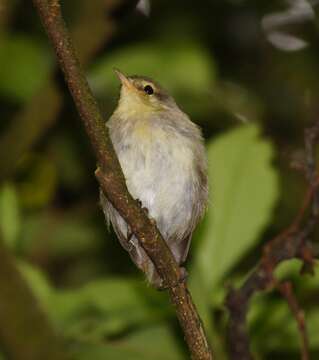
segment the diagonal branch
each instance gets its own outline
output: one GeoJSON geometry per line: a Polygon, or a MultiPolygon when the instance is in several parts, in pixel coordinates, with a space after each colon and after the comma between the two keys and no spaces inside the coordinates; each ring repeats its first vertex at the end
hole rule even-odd
{"type": "Polygon", "coordinates": [[[307,338],[304,323],[298,318],[301,312],[290,288],[277,282],[273,275],[274,271],[279,264],[284,261],[295,258],[301,259],[303,262],[302,272],[313,273],[314,260],[313,250],[309,242],[309,238],[313,234],[319,215],[319,178],[315,154],[315,146],[319,139],[319,120],[313,127],[305,131],[305,147],[306,157],[304,167],[306,178],[309,184],[309,188],[304,198],[303,203],[297,215],[291,225],[268,243],[264,248],[262,259],[254,270],[239,289],[231,289],[226,299],[226,306],[230,314],[228,326],[228,332],[230,347],[231,358],[238,360],[248,360],[252,359],[252,355],[250,351],[249,340],[246,323],[247,314],[250,301],[255,293],[276,287],[284,294],[292,311],[297,321],[298,326],[302,341],[302,355],[304,360],[308,358],[307,338]]]}
{"type": "Polygon", "coordinates": [[[168,289],[171,300],[175,307],[187,343],[193,359],[212,360],[212,355],[199,317],[185,283],[180,281],[182,277],[180,270],[169,249],[155,225],[148,218],[136,200],[132,198],[127,189],[124,176],[100,112],[83,73],[73,47],[70,37],[63,20],[61,13],[60,5],[58,0],[32,0],[37,9],[42,22],[55,50],[58,60],[75,103],[97,158],[98,166],[96,175],[104,194],[118,211],[128,224],[153,262],[158,272],[162,277],[168,289]]]}

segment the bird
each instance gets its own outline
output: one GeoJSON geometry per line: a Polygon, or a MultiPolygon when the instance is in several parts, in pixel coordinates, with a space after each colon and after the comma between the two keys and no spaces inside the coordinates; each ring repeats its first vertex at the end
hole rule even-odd
{"type": "MultiPolygon", "coordinates": [[[[106,124],[113,146],[119,160],[126,182],[127,187],[131,195],[140,202],[141,206],[147,211],[147,215],[153,220],[171,251],[178,265],[183,269],[182,265],[185,261],[189,250],[193,231],[203,216],[207,207],[208,195],[207,161],[202,133],[200,128],[179,108],[172,96],[157,82],[146,76],[127,76],[117,69],[113,69],[120,81],[120,94],[117,106],[106,124]]],[[[112,225],[122,247],[126,250],[137,267],[144,272],[149,283],[159,290],[163,285],[163,281],[151,260],[128,225],[100,190],[100,202],[108,225],[112,225]]]]}

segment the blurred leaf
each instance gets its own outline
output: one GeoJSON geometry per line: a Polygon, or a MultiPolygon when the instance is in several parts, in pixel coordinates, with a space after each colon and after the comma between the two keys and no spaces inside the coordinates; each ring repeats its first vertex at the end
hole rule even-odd
{"type": "Polygon", "coordinates": [[[3,239],[8,246],[15,249],[20,231],[21,223],[19,208],[19,203],[17,193],[15,187],[9,183],[5,183],[0,189],[0,229],[3,239]]]}
{"type": "Polygon", "coordinates": [[[80,146],[76,143],[76,139],[68,137],[63,134],[59,133],[50,143],[50,149],[52,156],[57,168],[58,177],[59,183],[74,192],[79,190],[85,183],[89,179],[90,174],[87,170],[86,164],[83,160],[83,155],[80,146]]]}
{"type": "MultiPolygon", "coordinates": [[[[258,353],[274,350],[296,350],[300,348],[300,342],[301,340],[296,321],[289,308],[287,303],[282,299],[273,300],[265,299],[261,300],[261,295],[254,298],[251,307],[251,313],[249,317],[250,331],[252,335],[252,342],[258,353]]],[[[311,308],[306,310],[305,315],[306,326],[309,338],[309,343],[311,350],[319,349],[319,338],[318,334],[319,322],[319,310],[316,308],[311,308]]]]}
{"type": "Polygon", "coordinates": [[[272,167],[271,162],[273,153],[271,145],[267,142],[258,138],[258,128],[254,125],[246,125],[231,131],[208,144],[208,163],[210,187],[210,200],[208,212],[199,232],[200,236],[194,261],[190,275],[190,287],[204,323],[215,343],[219,343],[218,358],[224,358],[224,351],[212,320],[211,308],[224,295],[217,286],[230,268],[258,241],[258,236],[269,220],[278,193],[276,173],[272,167]]]}
{"type": "MultiPolygon", "coordinates": [[[[298,350],[300,347],[300,336],[298,330],[296,321],[285,299],[277,294],[259,294],[253,298],[248,315],[248,321],[254,346],[260,352],[265,352],[273,350],[298,350]]],[[[311,350],[319,349],[319,338],[318,334],[319,322],[319,311],[317,307],[316,295],[318,291],[319,272],[318,261],[316,263],[314,276],[306,275],[300,276],[301,260],[293,259],[280,264],[275,273],[277,279],[281,281],[288,280],[292,281],[295,295],[302,309],[305,310],[305,321],[311,350]],[[313,298],[313,303],[309,300],[313,298]],[[314,293],[314,297],[310,296],[314,293]]]]}
{"type": "Polygon", "coordinates": [[[40,88],[48,76],[52,63],[51,57],[48,48],[43,46],[36,38],[20,34],[16,34],[8,36],[2,35],[0,42],[0,93],[5,96],[19,101],[26,101],[40,88]]]}
{"type": "Polygon", "coordinates": [[[22,159],[21,168],[26,170],[27,174],[19,184],[19,193],[22,204],[27,207],[33,208],[45,206],[50,202],[55,194],[57,183],[57,170],[55,165],[50,159],[48,154],[28,154],[22,159]]]}
{"type": "Polygon", "coordinates": [[[49,305],[51,302],[54,290],[49,283],[48,279],[47,279],[42,271],[34,266],[26,262],[20,261],[19,264],[19,268],[21,272],[27,281],[32,290],[34,294],[42,305],[44,309],[49,312],[49,305]]]}
{"type": "Polygon", "coordinates": [[[137,4],[136,9],[144,15],[147,16],[149,16],[151,11],[151,4],[150,0],[139,0],[137,4]]]}
{"type": "Polygon", "coordinates": [[[135,74],[148,76],[160,82],[175,97],[177,101],[187,106],[189,111],[190,106],[197,110],[199,106],[202,102],[210,104],[212,99],[210,94],[214,86],[215,76],[215,67],[209,54],[195,42],[167,44],[165,42],[153,43],[147,43],[131,46],[124,47],[115,52],[102,57],[89,73],[89,81],[94,91],[101,96],[114,98],[115,92],[118,91],[119,84],[118,80],[113,71],[114,66],[118,68],[125,73],[129,75],[135,74]],[[113,89],[113,93],[110,93],[110,89],[113,89]]]}
{"type": "Polygon", "coordinates": [[[167,326],[162,325],[158,326],[153,326],[134,333],[124,338],[112,342],[108,342],[97,344],[91,344],[87,343],[77,344],[73,346],[74,351],[73,352],[76,360],[86,360],[91,359],[100,360],[104,359],[121,360],[125,359],[134,360],[150,359],[155,360],[160,360],[164,359],[169,360],[180,360],[185,359],[185,355],[180,349],[180,345],[176,340],[172,331],[167,326]]]}
{"type": "Polygon", "coordinates": [[[298,288],[302,288],[303,290],[310,289],[314,290],[317,289],[319,281],[319,261],[315,259],[314,271],[314,275],[307,274],[303,275],[299,274],[302,267],[302,261],[298,259],[290,259],[292,260],[281,262],[277,268],[276,267],[275,275],[278,280],[283,281],[290,280],[298,284],[298,288]]]}
{"type": "Polygon", "coordinates": [[[294,51],[304,49],[308,44],[306,41],[291,34],[286,33],[283,29],[283,27],[289,24],[300,24],[300,23],[314,20],[316,16],[314,9],[308,0],[289,0],[288,2],[290,7],[285,11],[269,14],[263,17],[261,21],[261,25],[266,37],[271,44],[281,50],[288,51],[294,51]]]}
{"type": "Polygon", "coordinates": [[[182,44],[173,46],[168,44],[145,43],[143,44],[125,47],[100,59],[98,63],[92,68],[89,74],[90,82],[94,90],[99,93],[103,92],[110,88],[109,84],[113,86],[119,85],[118,80],[114,73],[113,68],[117,67],[122,71],[129,75],[136,74],[150,76],[155,79],[160,79],[161,83],[164,84],[172,90],[180,89],[192,91],[196,92],[196,90],[202,91],[204,85],[205,89],[210,86],[215,77],[214,70],[207,53],[195,43],[182,44]]]}
{"type": "Polygon", "coordinates": [[[88,214],[77,211],[71,211],[54,211],[45,213],[41,212],[35,212],[29,216],[25,216],[23,226],[24,230],[22,235],[21,244],[24,253],[29,254],[36,252],[43,251],[48,252],[51,257],[74,255],[93,250],[98,248],[102,241],[106,238],[106,234],[101,234],[98,228],[92,223],[91,218],[88,214]]]}
{"type": "Polygon", "coordinates": [[[93,281],[84,286],[70,290],[58,290],[53,288],[49,283],[41,270],[36,268],[25,262],[21,262],[19,266],[23,275],[24,275],[35,294],[52,321],[60,330],[64,335],[70,338],[96,342],[106,338],[106,336],[116,335],[134,327],[153,323],[167,316],[171,311],[168,305],[158,293],[154,297],[154,289],[149,293],[145,290],[145,286],[140,281],[136,281],[132,279],[111,278],[98,280],[93,281]]]}
{"type": "Polygon", "coordinates": [[[272,145],[258,136],[259,129],[254,125],[240,127],[220,137],[208,145],[208,158],[210,189],[210,199],[209,208],[196,256],[196,263],[207,289],[211,289],[218,284],[226,274],[247,251],[257,243],[259,235],[269,221],[278,195],[278,187],[276,173],[271,163],[273,155],[272,145]]]}
{"type": "Polygon", "coordinates": [[[156,318],[161,317],[169,310],[162,304],[155,306],[148,302],[145,292],[141,291],[140,282],[132,280],[116,278],[108,278],[110,279],[96,280],[78,289],[61,291],[57,292],[52,302],[51,310],[53,318],[60,323],[67,335],[76,338],[84,338],[94,340],[101,339],[108,335],[117,334],[133,326],[139,325],[147,323],[152,323],[156,318]]]}

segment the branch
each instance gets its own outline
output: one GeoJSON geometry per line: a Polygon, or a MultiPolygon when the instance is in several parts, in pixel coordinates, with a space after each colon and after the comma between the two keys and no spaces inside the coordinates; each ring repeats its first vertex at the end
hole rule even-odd
{"type": "Polygon", "coordinates": [[[47,320],[46,315],[40,307],[39,304],[17,268],[14,259],[7,250],[0,238],[0,286],[1,290],[0,313],[0,329],[1,347],[10,359],[21,360],[40,360],[44,359],[53,360],[59,359],[64,360],[69,359],[64,352],[62,343],[47,320]]]}
{"type": "Polygon", "coordinates": [[[302,345],[301,354],[301,360],[310,360],[309,351],[309,344],[307,332],[306,328],[304,312],[300,307],[296,298],[293,292],[292,286],[291,282],[287,282],[279,283],[277,286],[282,295],[285,297],[292,313],[296,320],[301,339],[301,347],[302,345]]]}
{"type": "Polygon", "coordinates": [[[182,277],[179,267],[164,240],[156,227],[148,218],[138,203],[128,192],[123,174],[108,133],[103,119],[80,66],[69,35],[61,15],[59,0],[32,0],[37,9],[42,22],[55,50],[60,66],[63,71],[65,78],[97,158],[98,166],[96,176],[104,194],[118,211],[128,224],[153,262],[157,270],[167,287],[171,300],[175,307],[187,343],[193,359],[212,359],[211,352],[199,317],[185,283],[180,281],[182,277]]]}
{"type": "Polygon", "coordinates": [[[305,153],[306,157],[303,166],[305,172],[306,178],[309,183],[309,188],[304,198],[303,203],[299,212],[290,226],[273,239],[264,247],[261,261],[239,289],[231,289],[226,299],[226,306],[230,314],[228,330],[231,358],[238,360],[244,360],[252,359],[252,355],[250,351],[249,340],[246,323],[248,307],[251,299],[257,292],[272,288],[277,287],[286,298],[291,309],[297,321],[299,331],[302,341],[302,355],[304,360],[309,358],[307,338],[304,321],[300,319],[301,310],[290,288],[283,284],[278,284],[273,275],[275,269],[282,262],[294,258],[301,259],[303,262],[302,273],[307,272],[313,274],[314,259],[313,250],[308,240],[313,233],[318,220],[319,210],[319,178],[316,167],[315,146],[319,138],[319,120],[313,127],[305,131],[305,153]]]}

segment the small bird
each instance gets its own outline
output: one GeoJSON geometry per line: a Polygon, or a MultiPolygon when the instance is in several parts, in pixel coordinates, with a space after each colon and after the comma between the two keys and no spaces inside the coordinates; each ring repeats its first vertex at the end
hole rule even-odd
{"type": "MultiPolygon", "coordinates": [[[[185,261],[189,250],[192,234],[196,226],[204,214],[207,204],[208,193],[206,156],[201,131],[177,105],[172,97],[156,82],[147,77],[141,76],[125,76],[122,72],[115,70],[121,84],[120,96],[117,108],[111,117],[106,123],[112,142],[121,165],[129,192],[134,198],[138,199],[143,207],[147,209],[148,216],[155,221],[159,230],[170,249],[176,261],[180,265],[185,261]]],[[[156,270],[153,263],[143,249],[125,221],[101,192],[101,203],[108,224],[112,223],[114,229],[121,244],[129,253],[136,265],[145,273],[148,280],[153,286],[159,288],[163,287],[163,282],[156,270]]]]}

